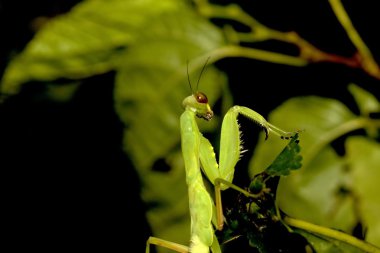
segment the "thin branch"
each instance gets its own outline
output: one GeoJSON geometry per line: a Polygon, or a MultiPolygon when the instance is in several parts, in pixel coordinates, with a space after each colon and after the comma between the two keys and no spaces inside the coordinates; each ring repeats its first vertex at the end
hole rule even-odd
{"type": "Polygon", "coordinates": [[[370,50],[362,39],[352,23],[340,0],[328,0],[337,18],[345,30],[348,36],[354,45],[357,49],[362,62],[362,66],[364,70],[375,77],[380,78],[380,69],[377,63],[376,63],[370,50]]]}
{"type": "MultiPolygon", "coordinates": [[[[341,5],[340,0],[329,0],[337,17],[347,32],[350,38],[358,49],[359,53],[349,57],[342,56],[322,51],[293,31],[285,32],[275,30],[265,26],[247,13],[237,4],[232,4],[225,6],[211,4],[206,0],[195,0],[198,11],[204,16],[208,18],[216,18],[232,20],[240,23],[250,28],[251,31],[246,33],[238,32],[228,25],[225,30],[227,37],[231,40],[232,44],[237,45],[242,42],[249,42],[253,43],[258,41],[275,40],[295,45],[299,50],[299,56],[292,56],[273,52],[274,61],[269,51],[257,50],[258,55],[255,56],[256,52],[251,50],[248,58],[296,66],[302,66],[311,62],[330,62],[344,65],[351,68],[358,68],[363,69],[366,73],[380,80],[380,69],[369,50],[354,28],[347,14],[341,5]]],[[[240,54],[236,48],[227,49],[228,53],[232,53],[240,54]]],[[[248,51],[246,47],[243,51],[248,51]]]]}
{"type": "Polygon", "coordinates": [[[234,46],[230,45],[232,46],[227,46],[218,48],[211,52],[212,57],[214,61],[228,57],[243,57],[248,58],[265,61],[274,63],[281,64],[296,66],[305,66],[308,62],[305,60],[300,58],[279,53],[258,49],[251,48],[247,47],[238,46],[234,46]]]}
{"type": "Polygon", "coordinates": [[[284,222],[290,226],[293,227],[305,230],[309,232],[321,235],[330,238],[341,241],[356,247],[366,252],[373,253],[380,253],[380,249],[373,245],[367,242],[361,240],[348,234],[332,229],[314,224],[301,220],[296,219],[285,216],[283,219],[284,222]]]}
{"type": "Polygon", "coordinates": [[[342,124],[328,131],[323,135],[319,137],[318,141],[311,146],[304,155],[304,159],[303,166],[306,167],[320,152],[324,147],[339,137],[356,130],[374,127],[380,130],[380,120],[376,120],[368,118],[362,117],[357,118],[353,119],[342,124]]]}

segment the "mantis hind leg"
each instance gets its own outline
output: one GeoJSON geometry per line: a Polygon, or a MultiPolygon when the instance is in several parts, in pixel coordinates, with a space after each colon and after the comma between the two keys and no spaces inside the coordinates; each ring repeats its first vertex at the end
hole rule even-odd
{"type": "Polygon", "coordinates": [[[177,252],[184,253],[188,253],[189,251],[189,247],[176,243],[165,240],[159,238],[153,237],[149,237],[146,243],[146,252],[144,253],[150,253],[150,246],[151,244],[167,248],[177,252]]]}
{"type": "Polygon", "coordinates": [[[223,210],[221,196],[221,186],[224,185],[235,190],[244,194],[245,196],[255,198],[259,196],[261,194],[254,194],[247,191],[224,179],[220,178],[216,178],[215,181],[215,188],[214,186],[215,194],[216,215],[217,217],[217,229],[222,231],[224,223],[223,218],[223,210]]]}
{"type": "MultiPolygon", "coordinates": [[[[146,243],[146,252],[144,253],[150,253],[150,246],[151,244],[167,248],[174,251],[182,253],[189,253],[191,249],[187,246],[172,242],[155,237],[150,236],[152,237],[149,237],[146,243]]],[[[213,244],[212,242],[211,249],[212,253],[221,253],[221,251],[219,243],[214,233],[213,240],[213,244]]]]}

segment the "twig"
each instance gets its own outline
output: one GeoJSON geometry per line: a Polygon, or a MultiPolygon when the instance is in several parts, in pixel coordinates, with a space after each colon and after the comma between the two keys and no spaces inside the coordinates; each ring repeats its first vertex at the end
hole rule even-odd
{"type": "Polygon", "coordinates": [[[305,230],[309,232],[318,234],[330,238],[341,241],[356,247],[366,252],[373,253],[380,253],[380,249],[377,247],[367,242],[361,240],[348,234],[332,229],[314,224],[301,220],[296,219],[285,216],[283,219],[284,222],[290,226],[293,227],[305,230]]]}
{"type": "Polygon", "coordinates": [[[202,15],[208,18],[218,18],[232,20],[241,23],[249,28],[250,32],[244,33],[235,31],[232,27],[227,26],[225,30],[234,47],[226,47],[220,50],[222,53],[238,55],[244,57],[240,52],[249,52],[247,57],[265,61],[296,66],[303,66],[308,63],[313,62],[330,62],[344,65],[351,68],[359,68],[375,78],[380,79],[380,69],[369,50],[354,28],[347,14],[341,4],[339,0],[329,0],[339,21],[345,29],[348,35],[358,49],[358,53],[350,57],[342,56],[322,51],[303,38],[294,31],[284,32],[272,29],[262,24],[243,10],[239,5],[233,4],[222,6],[211,4],[206,0],[194,0],[198,10],[202,15]],[[239,43],[244,42],[251,42],[264,41],[267,40],[275,40],[295,45],[299,50],[299,55],[292,56],[275,52],[264,51],[264,50],[243,48],[239,50],[239,43]]]}
{"type": "Polygon", "coordinates": [[[378,65],[375,61],[369,49],[364,42],[354,27],[351,21],[340,0],[328,0],[337,18],[345,30],[348,36],[358,51],[357,57],[359,58],[362,68],[371,75],[375,77],[380,78],[380,69],[378,65]]]}

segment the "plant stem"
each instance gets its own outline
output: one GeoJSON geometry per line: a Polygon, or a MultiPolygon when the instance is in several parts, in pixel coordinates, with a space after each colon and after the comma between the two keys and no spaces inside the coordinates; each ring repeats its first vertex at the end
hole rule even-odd
{"type": "Polygon", "coordinates": [[[380,248],[377,247],[371,244],[361,240],[348,234],[332,229],[325,227],[317,225],[304,221],[292,218],[285,216],[283,219],[284,222],[290,226],[305,230],[309,232],[314,233],[328,237],[334,239],[341,241],[356,247],[366,252],[375,253],[380,253],[380,248]]]}
{"type": "MultiPolygon", "coordinates": [[[[299,56],[291,56],[283,54],[259,50],[258,55],[254,51],[248,52],[248,58],[258,59],[259,60],[290,65],[299,66],[300,62],[304,65],[311,62],[330,62],[344,65],[351,68],[360,68],[373,77],[380,79],[380,69],[378,65],[375,61],[370,51],[358,34],[351,22],[340,1],[341,0],[329,0],[332,8],[339,21],[346,31],[349,37],[358,50],[359,53],[349,57],[342,56],[322,51],[293,31],[289,31],[285,32],[272,29],[262,24],[246,12],[237,4],[231,4],[223,6],[211,4],[206,0],[194,0],[199,13],[208,18],[215,18],[231,20],[238,22],[250,28],[250,32],[243,33],[235,31],[232,27],[228,26],[225,29],[227,37],[232,44],[238,44],[242,42],[249,42],[253,43],[258,41],[275,40],[294,45],[299,49],[299,56]],[[274,54],[274,60],[270,54],[270,53],[274,54]],[[299,61],[295,64],[297,57],[299,61]]],[[[235,56],[244,57],[244,55],[238,54],[235,56]]],[[[232,53],[233,50],[227,53],[232,53]]]]}
{"type": "Polygon", "coordinates": [[[270,62],[280,64],[290,65],[295,66],[299,66],[299,67],[307,65],[308,62],[304,59],[279,53],[263,50],[246,47],[239,46],[235,46],[231,45],[232,46],[226,46],[218,48],[211,53],[213,55],[214,61],[228,57],[243,57],[270,62]]]}
{"type": "Polygon", "coordinates": [[[364,117],[359,117],[354,119],[353,119],[337,126],[337,127],[325,132],[325,134],[319,136],[319,141],[309,148],[307,152],[304,154],[305,160],[304,158],[303,166],[305,167],[313,160],[323,147],[330,143],[337,138],[355,130],[362,129],[362,128],[371,127],[380,128],[380,120],[376,120],[364,117]]]}
{"type": "Polygon", "coordinates": [[[328,0],[337,18],[345,30],[348,36],[354,45],[357,49],[362,59],[362,66],[364,70],[365,70],[370,74],[379,78],[380,76],[380,69],[378,65],[375,61],[369,49],[364,42],[354,27],[351,21],[340,0],[328,0]]]}

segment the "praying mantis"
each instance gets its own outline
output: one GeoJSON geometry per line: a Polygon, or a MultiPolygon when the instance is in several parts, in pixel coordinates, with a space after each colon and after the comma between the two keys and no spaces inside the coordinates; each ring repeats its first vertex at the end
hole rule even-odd
{"type": "Polygon", "coordinates": [[[211,251],[215,253],[221,252],[219,244],[215,234],[215,229],[222,230],[223,226],[223,214],[221,202],[221,191],[231,187],[236,189],[232,183],[235,167],[242,154],[242,142],[240,136],[241,135],[237,119],[238,115],[244,116],[256,123],[263,128],[267,139],[270,132],[276,135],[283,139],[288,139],[295,133],[284,131],[266,121],[264,117],[250,108],[236,105],[230,108],[223,118],[221,133],[219,159],[219,163],[217,162],[213,147],[208,139],[203,136],[197,125],[196,118],[200,118],[209,121],[213,118],[214,114],[208,102],[207,96],[198,90],[198,86],[200,78],[207,64],[208,58],[202,69],[198,79],[196,91],[193,91],[188,72],[188,80],[192,94],[184,99],[182,104],[184,111],[180,117],[181,145],[182,152],[186,173],[186,181],[188,188],[189,205],[191,222],[191,237],[189,246],[182,245],[154,237],[148,237],[146,249],[146,253],[150,253],[150,245],[153,244],[171,249],[178,252],[206,253],[211,251]],[[203,183],[203,174],[215,187],[215,202],[203,183]]]}

